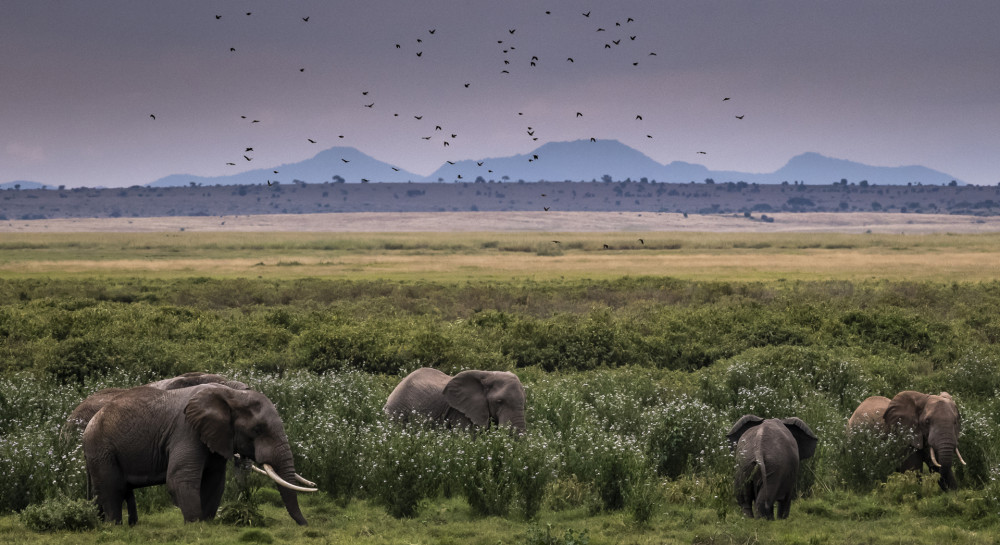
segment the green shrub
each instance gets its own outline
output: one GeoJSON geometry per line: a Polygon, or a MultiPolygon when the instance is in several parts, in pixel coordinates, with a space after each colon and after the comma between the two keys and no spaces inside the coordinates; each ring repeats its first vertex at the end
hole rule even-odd
{"type": "Polygon", "coordinates": [[[588,531],[586,529],[577,532],[568,527],[563,534],[559,535],[557,530],[553,533],[554,529],[551,524],[546,524],[544,534],[537,525],[532,525],[529,529],[523,541],[524,545],[589,545],[589,539],[588,531]]]}
{"type": "Polygon", "coordinates": [[[893,474],[908,454],[909,440],[904,434],[886,433],[873,427],[862,427],[853,430],[850,434],[846,435],[840,455],[834,459],[831,465],[838,476],[841,483],[850,489],[857,491],[869,491],[893,474]]]}
{"type": "Polygon", "coordinates": [[[254,474],[248,469],[240,469],[229,473],[223,499],[217,514],[217,520],[224,524],[246,527],[265,527],[266,520],[260,509],[260,502],[257,496],[257,492],[259,488],[259,482],[254,474]]]}
{"type": "Polygon", "coordinates": [[[100,518],[94,503],[85,499],[72,499],[59,495],[40,503],[27,506],[20,515],[22,522],[30,529],[37,532],[68,531],[77,531],[95,529],[100,523],[100,518]]]}
{"type": "Polygon", "coordinates": [[[728,429],[719,414],[711,406],[682,394],[675,399],[648,409],[643,414],[642,420],[647,424],[643,435],[646,452],[656,471],[659,475],[673,478],[689,472],[707,468],[707,457],[711,452],[725,441],[724,434],[728,429]]]}

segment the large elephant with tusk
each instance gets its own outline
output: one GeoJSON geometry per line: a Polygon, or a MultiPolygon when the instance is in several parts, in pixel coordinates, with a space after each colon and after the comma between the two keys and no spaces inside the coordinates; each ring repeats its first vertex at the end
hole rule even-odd
{"type": "Polygon", "coordinates": [[[910,451],[900,467],[900,471],[914,470],[921,471],[925,462],[932,471],[940,473],[939,484],[943,490],[957,489],[957,483],[952,467],[955,460],[964,465],[964,461],[958,449],[958,439],[960,432],[960,418],[956,403],[950,394],[943,392],[937,395],[911,391],[902,391],[891,399],[881,396],[872,396],[863,401],[848,420],[848,433],[862,426],[872,426],[884,433],[892,432],[904,434],[909,437],[909,447],[910,451]]]}
{"type": "MultiPolygon", "coordinates": [[[[249,390],[236,390],[217,384],[206,384],[177,390],[162,390],[146,386],[129,389],[110,400],[91,419],[84,432],[83,445],[89,479],[106,520],[122,523],[122,502],[129,498],[135,488],[165,484],[174,502],[180,509],[186,522],[212,519],[216,514],[224,489],[227,460],[236,457],[262,465],[263,469],[252,466],[275,481],[289,515],[300,525],[307,524],[296,501],[298,492],[316,492],[315,485],[295,473],[293,457],[283,424],[273,403],[261,393],[249,390]]],[[[134,503],[129,505],[129,523],[135,524],[134,503]]]]}

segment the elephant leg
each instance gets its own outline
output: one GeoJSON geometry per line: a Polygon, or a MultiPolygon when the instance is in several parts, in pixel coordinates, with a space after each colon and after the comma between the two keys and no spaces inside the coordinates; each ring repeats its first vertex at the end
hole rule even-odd
{"type": "Polygon", "coordinates": [[[103,464],[88,464],[88,476],[93,487],[92,493],[99,510],[103,513],[105,521],[122,524],[122,503],[128,495],[128,488],[123,476],[117,467],[109,467],[103,464]]]}
{"type": "Polygon", "coordinates": [[[762,486],[758,491],[755,502],[757,511],[757,518],[764,518],[767,520],[774,520],[774,500],[767,497],[767,490],[762,486]]]}
{"type": "Polygon", "coordinates": [[[129,526],[134,526],[138,521],[136,502],[134,493],[134,489],[130,487],[126,492],[125,499],[128,515],[129,526]]]}
{"type": "Polygon", "coordinates": [[[185,522],[194,522],[200,520],[202,516],[201,485],[204,463],[199,461],[196,466],[192,460],[182,460],[179,456],[169,461],[166,477],[166,486],[175,504],[181,511],[185,522]]]}
{"type": "Polygon", "coordinates": [[[744,515],[751,518],[754,516],[753,509],[753,502],[756,495],[754,484],[751,479],[747,479],[737,483],[737,502],[740,506],[744,515]]]}
{"type": "Polygon", "coordinates": [[[201,520],[213,520],[217,513],[224,492],[226,472],[226,459],[217,456],[209,461],[202,476],[201,487],[201,520]]]}
{"type": "Polygon", "coordinates": [[[780,519],[787,519],[789,515],[790,511],[791,502],[792,502],[791,498],[787,498],[782,501],[778,501],[778,513],[777,517],[780,519]]]}

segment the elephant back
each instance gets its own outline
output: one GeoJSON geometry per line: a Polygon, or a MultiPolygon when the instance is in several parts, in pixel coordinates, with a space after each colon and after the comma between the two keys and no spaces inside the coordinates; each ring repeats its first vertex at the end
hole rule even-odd
{"type": "Polygon", "coordinates": [[[891,400],[883,396],[872,396],[865,399],[852,414],[847,423],[847,431],[849,433],[862,427],[869,427],[874,428],[880,431],[885,431],[885,424],[884,415],[890,404],[891,400]]]}

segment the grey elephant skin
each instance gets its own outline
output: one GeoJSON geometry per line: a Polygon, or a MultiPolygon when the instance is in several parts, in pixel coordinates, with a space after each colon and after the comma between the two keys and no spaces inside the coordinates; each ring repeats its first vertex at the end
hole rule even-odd
{"type": "Polygon", "coordinates": [[[473,370],[462,371],[453,377],[433,368],[420,368],[407,375],[391,393],[384,407],[385,413],[405,421],[416,414],[451,427],[486,427],[490,425],[510,426],[519,433],[525,433],[525,391],[517,376],[509,372],[473,370]]]}
{"type": "Polygon", "coordinates": [[[955,460],[965,464],[958,449],[958,437],[960,433],[960,419],[956,403],[949,393],[943,392],[937,395],[908,390],[896,394],[891,400],[882,396],[872,396],[863,401],[848,420],[848,433],[862,426],[871,426],[885,434],[891,431],[909,436],[909,451],[898,469],[902,471],[912,470],[921,471],[925,463],[932,471],[940,473],[939,486],[944,490],[957,489],[957,482],[953,470],[955,460]]]}
{"type": "MultiPolygon", "coordinates": [[[[61,436],[64,441],[76,440],[86,427],[91,418],[108,402],[118,395],[129,389],[123,388],[106,388],[98,391],[84,399],[70,414],[61,432],[61,436]]],[[[228,379],[222,375],[200,372],[190,372],[179,376],[149,383],[144,386],[165,390],[180,389],[203,384],[216,383],[238,390],[250,389],[245,383],[228,379]]]]}
{"type": "Polygon", "coordinates": [[[744,415],[733,426],[727,435],[736,456],[735,488],[737,501],[746,516],[754,517],[756,508],[756,517],[773,520],[775,504],[778,503],[778,518],[784,519],[788,517],[795,490],[800,461],[812,457],[819,441],[808,425],[799,418],[765,419],[752,415],[744,415]]]}
{"type": "MultiPolygon", "coordinates": [[[[307,524],[297,502],[297,491],[316,491],[290,484],[292,480],[304,481],[295,472],[292,452],[281,420],[273,403],[261,393],[249,390],[236,390],[217,384],[207,384],[174,390],[163,390],[151,387],[136,387],[123,392],[106,403],[91,419],[83,434],[83,446],[88,475],[106,520],[121,524],[123,503],[135,488],[165,484],[174,502],[180,509],[186,522],[212,519],[216,514],[224,490],[226,462],[236,454],[262,465],[276,482],[289,515],[300,525],[307,524]]],[[[130,511],[130,524],[135,522],[130,511]]]]}

